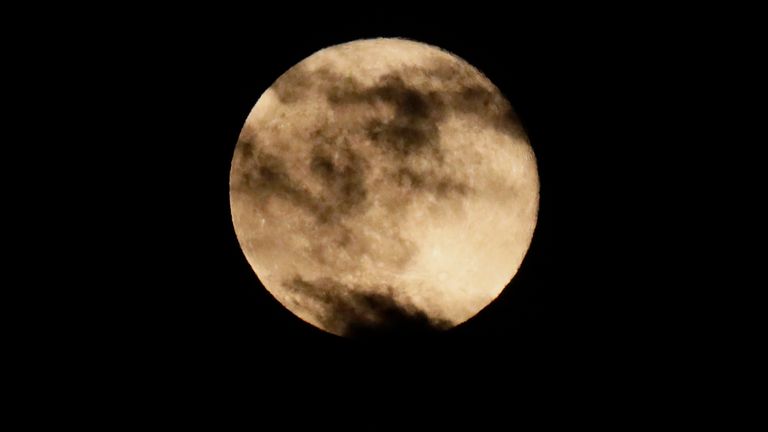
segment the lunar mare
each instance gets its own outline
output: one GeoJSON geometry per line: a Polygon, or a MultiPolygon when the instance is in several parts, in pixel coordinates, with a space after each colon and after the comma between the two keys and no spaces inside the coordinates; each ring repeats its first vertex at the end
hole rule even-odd
{"type": "Polygon", "coordinates": [[[461,59],[434,46],[401,39],[373,39],[356,41],[322,49],[288,70],[262,94],[247,118],[236,145],[230,173],[230,200],[235,233],[250,265],[269,292],[290,311],[314,326],[341,336],[366,336],[386,331],[414,333],[450,328],[471,318],[498,296],[516,273],[529,246],[537,219],[539,187],[536,163],[530,144],[510,104],[484,75],[461,59]]]}

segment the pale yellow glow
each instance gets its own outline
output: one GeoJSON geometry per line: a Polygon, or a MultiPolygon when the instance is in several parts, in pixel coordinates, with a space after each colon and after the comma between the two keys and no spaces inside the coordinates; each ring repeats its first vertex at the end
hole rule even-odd
{"type": "Polygon", "coordinates": [[[230,182],[233,224],[244,255],[264,285],[283,305],[304,320],[331,333],[346,335],[352,319],[377,322],[376,310],[354,304],[356,294],[386,296],[405,311],[422,313],[447,327],[465,322],[497,297],[518,270],[530,243],[537,218],[539,185],[535,157],[524,133],[498,90],[480,72],[453,55],[430,45],[396,39],[378,39],[353,42],[322,49],[289,71],[261,96],[246,121],[233,159],[230,182]]]}

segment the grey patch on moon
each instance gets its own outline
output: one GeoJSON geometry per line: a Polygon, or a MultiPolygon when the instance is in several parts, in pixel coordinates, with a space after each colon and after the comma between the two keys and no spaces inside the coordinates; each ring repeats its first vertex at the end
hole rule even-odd
{"type": "Polygon", "coordinates": [[[402,300],[396,289],[390,286],[377,287],[373,289],[362,286],[349,286],[327,277],[316,281],[305,281],[300,276],[295,277],[283,283],[285,288],[300,295],[304,304],[297,307],[306,307],[306,303],[315,303],[311,307],[317,308],[317,315],[323,327],[334,333],[356,338],[391,337],[389,336],[408,337],[426,335],[451,327],[450,322],[430,317],[427,313],[402,300]]]}
{"type": "Polygon", "coordinates": [[[336,84],[328,91],[327,98],[332,105],[351,104],[366,106],[381,103],[389,104],[394,107],[395,114],[391,120],[372,119],[365,127],[367,135],[373,143],[397,157],[407,157],[414,154],[431,152],[430,156],[438,159],[440,155],[438,123],[443,115],[443,102],[436,92],[424,93],[407,85],[399,75],[384,75],[373,87],[363,88],[353,82],[348,82],[342,86],[336,84]]]}
{"type": "Polygon", "coordinates": [[[254,134],[249,141],[241,140],[238,144],[239,154],[243,164],[242,176],[233,179],[232,188],[252,194],[258,203],[267,204],[270,199],[281,199],[289,202],[306,211],[315,217],[318,223],[328,223],[335,222],[364,204],[367,196],[365,184],[365,171],[367,162],[349,149],[338,151],[332,156],[318,147],[313,152],[309,165],[311,173],[323,186],[318,194],[314,194],[300,181],[293,178],[285,159],[258,148],[254,134]]]}
{"type": "Polygon", "coordinates": [[[232,161],[230,188],[233,222],[242,250],[267,289],[285,306],[307,322],[338,335],[373,335],[375,327],[416,332],[450,327],[470,318],[497,296],[516,271],[530,242],[538,207],[538,180],[533,153],[510,104],[480,72],[451,54],[423,44],[403,40],[379,39],[348,43],[321,50],[288,70],[258,101],[241,132],[232,161]]]}
{"type": "Polygon", "coordinates": [[[435,141],[430,139],[431,123],[439,121],[447,109],[474,115],[477,119],[502,132],[519,137],[524,135],[521,124],[513,108],[497,89],[468,65],[461,65],[443,58],[430,60],[429,66],[417,67],[404,67],[396,73],[382,76],[377,84],[366,86],[354,78],[323,67],[309,71],[301,62],[294,66],[277,80],[272,87],[279,99],[286,104],[295,103],[310,94],[323,94],[332,105],[354,104],[371,104],[377,101],[383,101],[395,105],[401,115],[389,125],[384,125],[374,122],[369,126],[373,135],[387,126],[392,135],[401,139],[392,141],[395,152],[407,154],[435,141]],[[446,82],[447,89],[423,91],[406,84],[405,80],[416,77],[432,77],[446,82]]]}

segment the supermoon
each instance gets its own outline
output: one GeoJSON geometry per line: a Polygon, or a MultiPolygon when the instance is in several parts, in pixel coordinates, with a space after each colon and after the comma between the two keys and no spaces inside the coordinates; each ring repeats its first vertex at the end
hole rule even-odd
{"type": "Polygon", "coordinates": [[[436,47],[402,39],[374,39],[356,41],[322,49],[289,69],[263,93],[248,116],[235,148],[230,175],[230,201],[234,228],[245,257],[266,289],[285,307],[306,322],[335,335],[354,337],[395,333],[408,335],[451,328],[469,319],[495,299],[516,274],[530,244],[537,219],[539,188],[536,160],[528,140],[510,104],[483,74],[457,56],[436,47]]]}

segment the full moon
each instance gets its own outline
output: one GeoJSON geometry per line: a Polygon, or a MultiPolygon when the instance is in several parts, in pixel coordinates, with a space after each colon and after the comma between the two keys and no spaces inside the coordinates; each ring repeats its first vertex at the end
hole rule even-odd
{"type": "Polygon", "coordinates": [[[362,337],[393,333],[409,335],[448,329],[467,321],[494,300],[515,276],[528,249],[537,220],[539,187],[536,159],[523,128],[508,101],[482,73],[462,59],[440,48],[408,40],[382,38],[350,42],[322,49],[289,69],[261,95],[246,120],[234,151],[230,175],[230,203],[235,232],[246,259],[268,291],[293,314],[319,328],[339,336],[362,337]]]}

